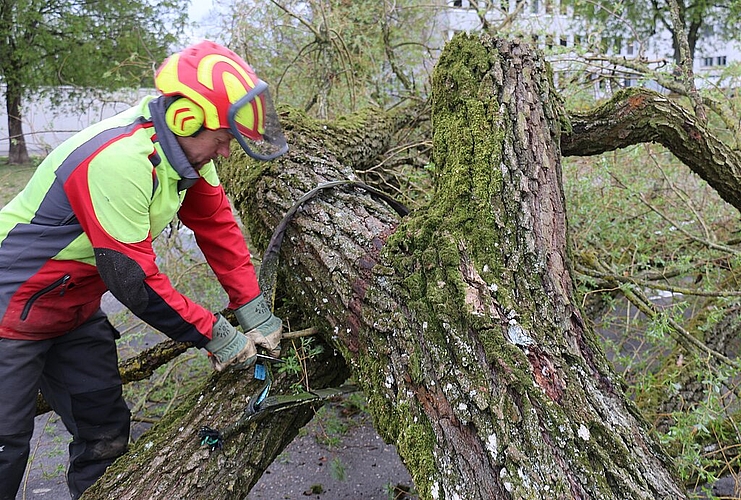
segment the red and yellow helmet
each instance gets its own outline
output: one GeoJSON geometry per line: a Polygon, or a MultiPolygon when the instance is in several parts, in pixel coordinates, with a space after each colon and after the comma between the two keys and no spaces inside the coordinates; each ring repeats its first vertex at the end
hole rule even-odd
{"type": "Polygon", "coordinates": [[[286,152],[288,148],[269,93],[267,84],[258,78],[252,68],[234,52],[212,41],[204,41],[187,48],[165,60],[155,74],[155,86],[165,96],[180,97],[168,107],[166,118],[170,129],[178,135],[187,136],[195,134],[202,128],[213,130],[228,128],[248,155],[256,159],[267,160],[273,159],[286,152]]]}

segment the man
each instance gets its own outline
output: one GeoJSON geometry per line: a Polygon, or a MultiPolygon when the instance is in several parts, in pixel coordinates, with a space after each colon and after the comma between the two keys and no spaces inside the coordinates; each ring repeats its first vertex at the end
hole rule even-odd
{"type": "Polygon", "coordinates": [[[256,357],[256,343],[272,352],[278,351],[283,323],[273,315],[261,293],[248,250],[211,160],[229,155],[231,139],[236,139],[249,156],[268,161],[288,150],[266,86],[237,54],[208,40],[169,57],[156,72],[155,85],[162,95],[147,98],[127,111],[85,129],[63,143],[42,162],[24,190],[0,211],[0,494],[0,499],[15,499],[26,466],[39,388],[72,435],[67,483],[73,498],[78,498],[128,446],[130,413],[122,397],[115,342],[118,334],[100,310],[101,295],[107,290],[143,321],[176,340],[207,349],[216,371],[235,363],[251,364],[256,357]],[[178,292],[157,268],[151,242],[176,216],[194,232],[198,244],[228,296],[243,332],[178,292]]]}

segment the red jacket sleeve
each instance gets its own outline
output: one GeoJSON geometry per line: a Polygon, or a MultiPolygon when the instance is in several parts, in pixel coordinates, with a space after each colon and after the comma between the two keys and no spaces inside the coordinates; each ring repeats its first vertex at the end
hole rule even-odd
{"type": "Polygon", "coordinates": [[[227,197],[221,185],[213,186],[202,178],[188,189],[178,215],[181,221],[194,232],[197,243],[229,298],[229,307],[236,308],[259,296],[260,291],[253,263],[242,233],[236,221],[227,197]]]}

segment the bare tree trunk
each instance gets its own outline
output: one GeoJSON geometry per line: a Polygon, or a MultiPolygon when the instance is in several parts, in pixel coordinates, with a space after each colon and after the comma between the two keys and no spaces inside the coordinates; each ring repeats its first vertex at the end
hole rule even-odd
{"type": "MultiPolygon", "coordinates": [[[[298,328],[314,325],[343,354],[320,363],[312,376],[316,386],[338,383],[346,374],[329,363],[344,358],[368,398],[376,428],[387,441],[395,444],[422,498],[646,498],[685,498],[685,491],[671,471],[667,457],[646,432],[648,428],[624,394],[593,333],[583,320],[574,295],[560,167],[560,132],[565,121],[542,58],[520,43],[459,36],[449,43],[440,60],[433,83],[433,124],[437,188],[431,204],[401,220],[387,205],[361,192],[341,189],[306,203],[286,233],[278,289],[284,301],[282,312],[298,328]]],[[[242,498],[307,417],[305,413],[285,411],[226,442],[223,450],[212,453],[198,447],[195,431],[206,422],[221,426],[235,419],[255,385],[236,372],[210,379],[203,389],[138,442],[88,494],[85,498],[242,498]]],[[[246,166],[235,154],[221,174],[258,247],[264,247],[267,237],[296,198],[321,183],[354,176],[351,170],[383,153],[401,120],[377,110],[335,122],[317,123],[296,112],[283,116],[293,150],[276,163],[246,166]]]]}
{"type": "Polygon", "coordinates": [[[22,94],[20,88],[12,83],[12,81],[8,81],[6,92],[6,106],[9,135],[9,151],[8,164],[21,164],[28,163],[29,159],[25,139],[22,128],[21,101],[22,94]]]}

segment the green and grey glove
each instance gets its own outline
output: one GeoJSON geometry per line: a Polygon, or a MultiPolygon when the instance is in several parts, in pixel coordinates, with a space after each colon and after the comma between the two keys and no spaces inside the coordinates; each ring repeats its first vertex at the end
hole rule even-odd
{"type": "Polygon", "coordinates": [[[220,314],[216,314],[216,321],[213,327],[212,334],[212,338],[205,346],[206,350],[211,354],[210,359],[213,366],[216,371],[222,371],[228,366],[232,364],[243,364],[245,368],[255,362],[257,353],[254,341],[249,337],[235,328],[220,314]]]}
{"type": "Polygon", "coordinates": [[[267,350],[271,356],[278,357],[280,354],[280,344],[282,333],[282,320],[274,315],[271,311],[262,293],[253,300],[235,310],[235,315],[246,335],[256,344],[267,350]]]}

